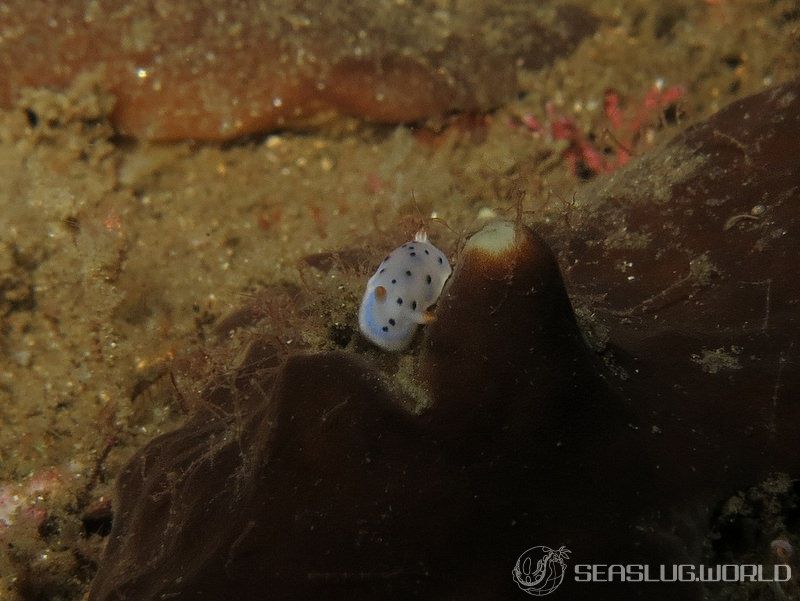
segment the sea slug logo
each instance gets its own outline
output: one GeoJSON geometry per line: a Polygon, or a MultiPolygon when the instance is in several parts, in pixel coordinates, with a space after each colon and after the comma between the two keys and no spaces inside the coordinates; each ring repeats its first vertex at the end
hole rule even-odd
{"type": "Polygon", "coordinates": [[[518,559],[512,573],[513,578],[521,590],[533,596],[544,596],[553,592],[563,582],[566,568],[565,562],[569,557],[570,550],[563,546],[556,550],[543,546],[537,546],[526,550],[518,559]]]}

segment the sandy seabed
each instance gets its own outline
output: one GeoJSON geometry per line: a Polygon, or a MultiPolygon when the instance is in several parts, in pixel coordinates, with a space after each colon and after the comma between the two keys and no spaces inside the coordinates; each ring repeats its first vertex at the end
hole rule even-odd
{"type": "MultiPolygon", "coordinates": [[[[567,144],[529,126],[531,115],[544,124],[548,102],[613,155],[615,134],[603,111],[604,93],[612,88],[633,109],[654,85],[685,90],[672,114],[649,120],[631,151],[639,156],[732,101],[794,77],[800,72],[799,6],[792,2],[681,1],[666,3],[630,0],[622,2],[583,3],[599,17],[598,30],[570,53],[536,70],[519,69],[519,97],[477,117],[434,119],[411,126],[370,125],[349,120],[299,132],[275,131],[217,144],[186,141],[154,143],[118,136],[110,122],[115,100],[93,72],[77,76],[65,89],[27,88],[0,116],[0,402],[0,599],[82,599],[97,565],[110,522],[114,476],[137,448],[183,421],[209,375],[234,364],[241,348],[235,339],[220,347],[216,338],[218,325],[229,314],[271,290],[308,297],[301,340],[281,339],[286,348],[335,349],[342,331],[352,331],[363,284],[385,251],[408,239],[422,222],[438,245],[453,255],[464,237],[494,215],[514,217],[521,197],[527,222],[567,225],[569,214],[590,203],[591,174],[573,172],[563,155],[567,144]],[[349,258],[332,269],[316,269],[304,257],[345,249],[349,258]]],[[[261,308],[275,319],[274,336],[282,337],[280,304],[261,308]]]]}

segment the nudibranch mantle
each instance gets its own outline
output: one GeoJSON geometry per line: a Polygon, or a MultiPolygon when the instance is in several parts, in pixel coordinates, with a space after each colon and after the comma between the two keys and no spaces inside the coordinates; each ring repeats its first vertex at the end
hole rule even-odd
{"type": "Polygon", "coordinates": [[[359,312],[359,326],[363,335],[377,346],[388,351],[401,351],[411,343],[418,325],[428,323],[433,319],[427,309],[436,302],[452,272],[450,264],[444,253],[428,241],[427,234],[421,230],[416,234],[415,238],[392,251],[379,266],[376,272],[368,281],[359,312]]]}

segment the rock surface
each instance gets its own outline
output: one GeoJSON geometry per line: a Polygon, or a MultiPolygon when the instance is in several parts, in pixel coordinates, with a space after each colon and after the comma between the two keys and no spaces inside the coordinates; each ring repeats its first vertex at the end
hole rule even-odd
{"type": "Polygon", "coordinates": [[[9,106],[25,87],[66,87],[78,74],[89,72],[117,98],[112,120],[120,133],[153,140],[199,139],[222,140],[272,129],[311,127],[339,116],[350,116],[381,123],[411,122],[457,110],[488,110],[515,96],[518,68],[534,69],[572,50],[598,23],[588,11],[568,5],[536,7],[527,2],[490,2],[454,11],[439,7],[437,2],[332,2],[313,9],[295,0],[220,2],[213,0],[189,3],[74,0],[62,3],[14,0],[0,14],[0,104],[9,106]]]}
{"type": "MultiPolygon", "coordinates": [[[[714,509],[739,488],[755,485],[774,471],[800,475],[797,431],[800,409],[791,393],[800,386],[796,344],[800,240],[796,207],[800,190],[794,162],[800,131],[800,81],[739,101],[675,139],[671,144],[594,185],[596,208],[616,218],[577,221],[568,236],[552,232],[572,295],[595,298],[594,326],[607,332],[591,351],[577,323],[554,255],[540,237],[521,225],[499,224],[474,236],[466,245],[425,338],[411,389],[350,352],[296,355],[284,361],[270,342],[254,343],[239,372],[208,391],[204,404],[182,428],[154,440],[135,456],[119,478],[113,531],[90,600],[180,598],[299,599],[519,598],[510,574],[518,553],[535,544],[567,545],[577,562],[701,563],[699,551],[714,509]],[[406,411],[409,389],[427,398],[428,408],[417,415],[406,411]]],[[[565,581],[564,592],[573,598],[631,598],[695,598],[700,591],[689,588],[588,587],[565,581]]]]}

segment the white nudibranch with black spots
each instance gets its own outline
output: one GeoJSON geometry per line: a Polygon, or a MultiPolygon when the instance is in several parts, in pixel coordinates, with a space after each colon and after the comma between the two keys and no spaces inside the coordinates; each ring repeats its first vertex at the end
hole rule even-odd
{"type": "Polygon", "coordinates": [[[386,351],[401,351],[411,343],[418,325],[429,323],[434,317],[426,310],[437,301],[447,280],[452,273],[452,269],[445,254],[428,241],[427,234],[421,230],[416,235],[414,239],[391,252],[383,261],[376,272],[368,281],[359,312],[359,324],[362,334],[373,343],[386,351]]]}

